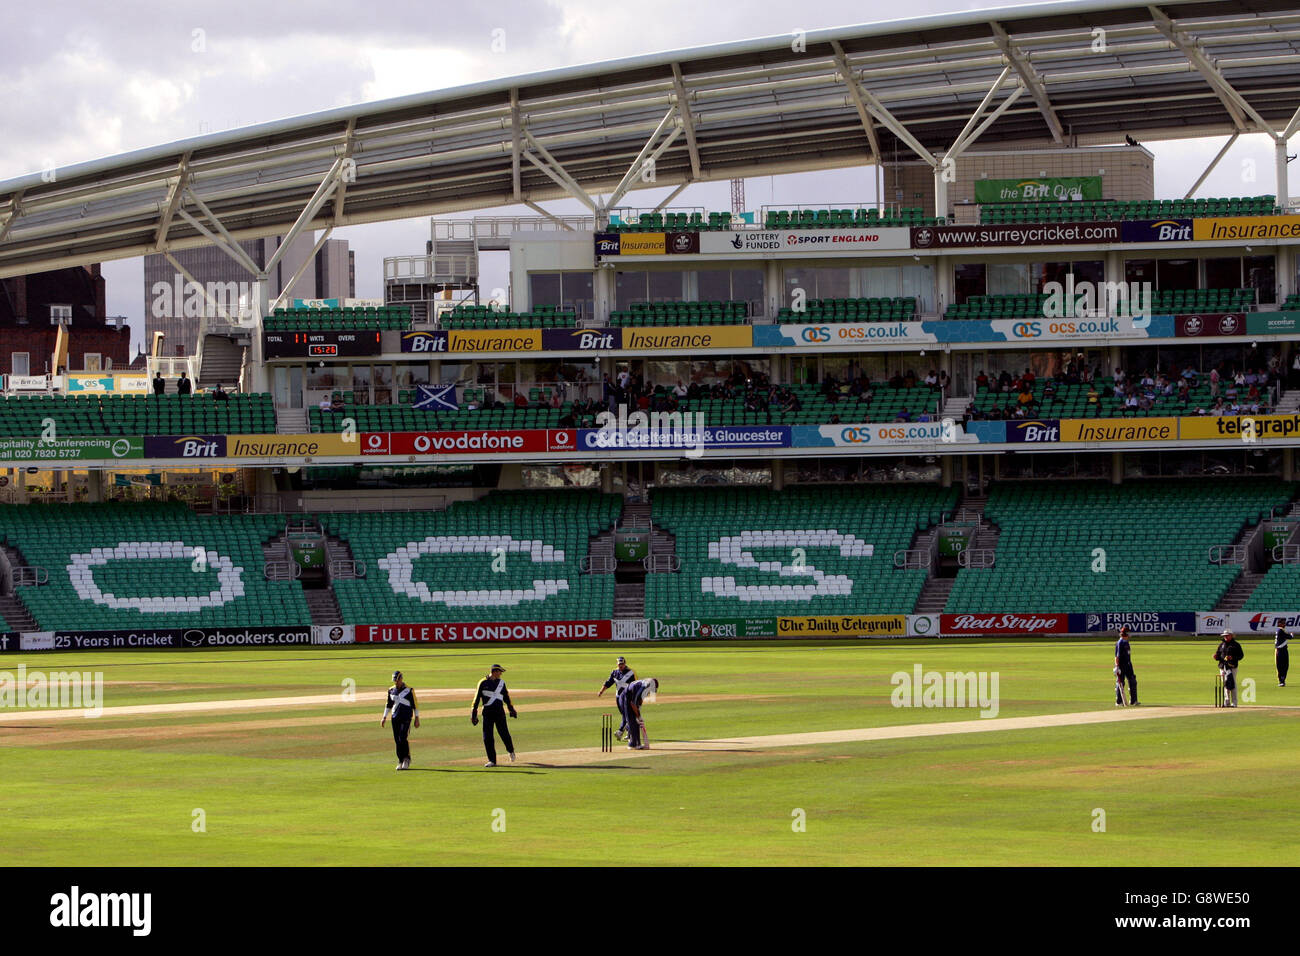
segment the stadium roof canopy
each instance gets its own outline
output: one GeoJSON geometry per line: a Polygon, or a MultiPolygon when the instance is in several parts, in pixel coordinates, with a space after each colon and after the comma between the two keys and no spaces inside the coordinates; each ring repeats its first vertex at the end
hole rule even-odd
{"type": "Polygon", "coordinates": [[[1118,0],[975,11],[742,41],[569,68],[358,105],[195,138],[0,183],[0,277],[219,242],[238,259],[232,240],[573,196],[601,212],[641,185],[645,160],[654,159],[654,186],[922,159],[933,165],[979,141],[984,149],[1068,146],[1260,132],[1284,142],[1300,125],[1300,12],[1290,0],[1194,0],[1148,5],[1118,0]]]}

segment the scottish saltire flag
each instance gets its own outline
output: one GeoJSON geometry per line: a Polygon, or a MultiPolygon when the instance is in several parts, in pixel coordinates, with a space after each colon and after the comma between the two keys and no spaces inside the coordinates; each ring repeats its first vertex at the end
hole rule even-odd
{"type": "Polygon", "coordinates": [[[454,383],[446,385],[418,385],[416,395],[412,407],[418,410],[441,411],[455,411],[459,409],[454,383]]]}

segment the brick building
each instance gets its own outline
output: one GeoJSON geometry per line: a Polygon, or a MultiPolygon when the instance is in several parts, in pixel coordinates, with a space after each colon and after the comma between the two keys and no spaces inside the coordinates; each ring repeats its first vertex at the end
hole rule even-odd
{"type": "Polygon", "coordinates": [[[126,368],[130,361],[130,329],[125,325],[116,327],[106,324],[105,285],[98,263],[87,267],[73,267],[29,275],[0,279],[0,371],[5,374],[36,375],[58,371],[52,367],[59,322],[66,324],[70,335],[68,362],[70,371],[90,371],[126,368]]]}

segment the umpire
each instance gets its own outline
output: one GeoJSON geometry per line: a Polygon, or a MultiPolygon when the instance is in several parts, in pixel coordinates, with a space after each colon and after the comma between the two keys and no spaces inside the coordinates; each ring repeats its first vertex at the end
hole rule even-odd
{"type": "Polygon", "coordinates": [[[1124,680],[1128,682],[1128,697],[1130,706],[1135,706],[1139,704],[1137,697],[1137,682],[1131,659],[1129,639],[1129,630],[1126,624],[1120,628],[1115,647],[1115,657],[1114,672],[1116,679],[1116,706],[1124,706],[1123,687],[1124,680]]]}
{"type": "Polygon", "coordinates": [[[1289,652],[1288,645],[1292,635],[1282,627],[1278,626],[1275,633],[1275,660],[1278,678],[1278,687],[1286,687],[1286,677],[1289,670],[1289,652]]]}
{"type": "Polygon", "coordinates": [[[616,686],[616,705],[620,713],[621,719],[620,726],[614,735],[616,740],[622,740],[624,732],[628,729],[628,720],[625,707],[625,696],[628,685],[637,680],[634,671],[629,668],[623,656],[618,656],[616,662],[616,669],[612,671],[599,692],[598,697],[612,686],[616,686]]]}
{"type": "Polygon", "coordinates": [[[1238,707],[1237,667],[1244,656],[1244,650],[1231,630],[1224,630],[1221,635],[1222,639],[1213,656],[1220,665],[1220,671],[1226,693],[1225,706],[1238,707]]]}
{"type": "Polygon", "coordinates": [[[393,685],[388,689],[386,704],[381,720],[381,728],[391,715],[392,719],[392,731],[396,747],[397,763],[396,770],[407,770],[410,766],[410,755],[408,735],[413,720],[416,729],[420,726],[417,700],[413,688],[405,684],[401,671],[394,671],[392,675],[393,685]]]}
{"type": "Polygon", "coordinates": [[[505,715],[508,710],[510,718],[517,718],[517,714],[511,702],[503,677],[506,668],[494,663],[491,668],[489,675],[478,684],[473,703],[471,718],[472,725],[478,725],[478,706],[483,703],[483,739],[488,761],[484,767],[496,767],[496,755],[494,730],[499,733],[509,755],[510,761],[514,762],[516,758],[505,715]]]}

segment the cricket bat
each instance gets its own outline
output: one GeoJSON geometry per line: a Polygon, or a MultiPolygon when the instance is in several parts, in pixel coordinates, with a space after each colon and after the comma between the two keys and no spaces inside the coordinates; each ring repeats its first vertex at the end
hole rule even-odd
{"type": "Polygon", "coordinates": [[[648,746],[648,736],[645,723],[643,719],[638,719],[638,722],[642,745],[643,744],[648,746]]]}
{"type": "Polygon", "coordinates": [[[1123,676],[1119,669],[1115,668],[1114,673],[1116,682],[1115,687],[1117,696],[1117,700],[1127,707],[1128,704],[1128,696],[1124,685],[1123,676]]]}

